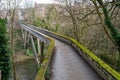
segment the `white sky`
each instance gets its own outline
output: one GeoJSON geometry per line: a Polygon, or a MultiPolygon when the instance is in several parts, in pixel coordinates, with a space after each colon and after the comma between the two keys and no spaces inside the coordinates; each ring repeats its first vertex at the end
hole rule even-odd
{"type": "Polygon", "coordinates": [[[35,0],[35,2],[40,3],[46,3],[44,4],[49,3],[54,3],[54,1],[52,0],[35,0]]]}
{"type": "Polygon", "coordinates": [[[21,4],[19,5],[22,7],[23,7],[34,6],[34,2],[38,3],[47,4],[56,3],[52,0],[22,0],[21,4]],[[27,5],[28,6],[26,6],[26,5],[27,5]]]}
{"type": "MultiPolygon", "coordinates": [[[[30,7],[33,6],[34,6],[34,2],[39,3],[48,4],[55,3],[55,1],[51,0],[21,0],[21,2],[19,6],[23,8],[30,6],[30,7]]],[[[4,7],[5,9],[7,4],[8,3],[4,2],[8,0],[1,0],[0,6],[0,10],[4,9],[4,7]],[[3,6],[3,4],[4,4],[4,5],[3,6]]]]}

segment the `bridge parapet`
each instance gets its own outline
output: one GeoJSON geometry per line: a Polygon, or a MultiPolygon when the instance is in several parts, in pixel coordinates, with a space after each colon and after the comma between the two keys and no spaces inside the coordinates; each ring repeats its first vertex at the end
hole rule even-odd
{"type": "MultiPolygon", "coordinates": [[[[43,42],[49,45],[48,49],[44,58],[38,70],[37,74],[35,78],[35,80],[45,80],[45,74],[49,65],[49,64],[51,60],[52,55],[54,47],[54,42],[55,42],[53,38],[52,40],[52,38],[41,33],[23,24],[19,24],[20,27],[26,31],[28,31],[26,32],[33,36],[37,38],[43,42]]],[[[25,37],[25,36],[24,35],[24,37],[25,37]]],[[[33,39],[32,40],[33,42],[33,39]]],[[[36,52],[36,51],[35,50],[35,52],[36,52]]],[[[37,58],[37,57],[36,56],[36,58],[37,58]]]]}
{"type": "Polygon", "coordinates": [[[31,25],[28,26],[30,26],[35,29],[36,29],[42,33],[50,36],[60,40],[70,45],[75,48],[82,57],[87,61],[89,65],[91,65],[92,68],[105,80],[120,80],[120,74],[113,69],[98,57],[82,45],[74,39],[69,37],[67,37],[63,35],[49,31],[44,29],[35,27],[31,25]]]}

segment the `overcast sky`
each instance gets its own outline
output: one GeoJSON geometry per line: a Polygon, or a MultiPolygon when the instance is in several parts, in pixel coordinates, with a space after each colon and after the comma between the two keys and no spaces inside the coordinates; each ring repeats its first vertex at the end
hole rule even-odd
{"type": "Polygon", "coordinates": [[[35,0],[35,2],[40,3],[53,3],[55,1],[51,0],[35,0]]]}
{"type": "Polygon", "coordinates": [[[40,3],[47,4],[54,3],[54,1],[52,0],[22,0],[21,4],[19,5],[22,7],[34,6],[35,1],[36,3],[40,3]]]}

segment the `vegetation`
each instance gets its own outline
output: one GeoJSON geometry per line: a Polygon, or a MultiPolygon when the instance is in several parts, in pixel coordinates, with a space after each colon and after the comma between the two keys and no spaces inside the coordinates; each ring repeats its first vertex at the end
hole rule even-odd
{"type": "MultiPolygon", "coordinates": [[[[60,33],[75,39],[76,40],[98,56],[99,57],[115,69],[120,72],[120,2],[117,0],[56,0],[60,2],[60,4],[48,5],[45,9],[44,16],[42,16],[42,13],[36,14],[37,12],[35,7],[34,9],[31,1],[30,5],[27,0],[26,2],[26,7],[25,11],[23,8],[23,13],[24,21],[34,25],[37,26],[50,30],[54,32],[60,33]]],[[[21,40],[16,39],[16,34],[18,31],[15,32],[17,17],[17,13],[18,7],[21,1],[22,0],[6,0],[7,10],[6,17],[8,17],[8,31],[10,34],[10,42],[11,54],[13,65],[12,63],[13,68],[14,80],[16,80],[15,58],[15,52],[20,50],[22,48],[23,50],[23,46],[24,45],[20,44],[21,40]],[[15,48],[18,46],[19,44],[19,48],[15,48]]],[[[9,75],[10,65],[9,67],[10,61],[9,63],[10,59],[9,58],[10,56],[7,43],[6,30],[7,30],[6,25],[6,20],[2,19],[0,19],[0,55],[1,53],[0,60],[0,68],[2,71],[2,80],[7,80],[9,75]],[[4,63],[2,62],[5,61],[4,63]]],[[[31,51],[31,47],[30,45],[26,51],[28,55],[32,55],[33,51],[31,51]]],[[[43,58],[47,54],[41,54],[41,61],[45,62],[43,58]]],[[[49,78],[49,68],[46,73],[46,78],[49,78]]],[[[37,46],[37,42],[34,38],[35,44],[36,48],[37,46]]],[[[48,48],[48,46],[44,45],[43,44],[44,48],[48,48]]],[[[43,51],[41,52],[45,52],[47,51],[43,51]]],[[[40,12],[39,9],[38,12],[40,12]]]]}
{"type": "Polygon", "coordinates": [[[47,9],[48,14],[47,12],[45,17],[36,17],[38,18],[35,17],[33,21],[33,25],[42,27],[43,28],[56,32],[57,32],[59,27],[60,27],[60,24],[58,18],[59,18],[57,10],[54,6],[55,5],[52,5],[48,8],[47,9]]]}
{"type": "Polygon", "coordinates": [[[119,19],[120,21],[120,16],[119,11],[120,7],[119,6],[119,2],[117,2],[114,0],[111,1],[107,0],[106,1],[100,0],[87,0],[75,1],[73,4],[73,1],[69,0],[56,0],[58,1],[62,4],[64,4],[64,6],[62,5],[53,5],[48,8],[47,9],[46,16],[39,19],[37,19],[34,21],[33,22],[34,25],[39,26],[46,29],[60,33],[73,38],[77,40],[78,42],[82,44],[87,48],[94,53],[111,66],[118,71],[120,71],[120,69],[118,61],[120,61],[120,57],[119,55],[120,51],[119,47],[120,43],[120,27],[119,29],[120,24],[119,19]],[[55,31],[55,25],[52,24],[57,23],[58,23],[57,29],[55,31]],[[52,15],[53,14],[55,15],[52,15]],[[57,18],[54,18],[55,17],[57,18]]]}
{"type": "Polygon", "coordinates": [[[0,19],[0,69],[2,72],[2,80],[9,80],[10,72],[10,53],[8,47],[8,43],[7,30],[6,23],[7,23],[6,19],[0,19]]]}
{"type": "MultiPolygon", "coordinates": [[[[120,30],[116,28],[116,24],[113,23],[113,19],[112,16],[115,15],[116,15],[116,16],[113,17],[117,17],[117,15],[115,14],[117,13],[113,13],[118,10],[114,10],[117,8],[119,9],[118,4],[117,7],[114,3],[115,2],[110,2],[115,5],[113,6],[112,4],[112,7],[114,7],[113,11],[111,13],[109,7],[110,6],[106,5],[105,4],[102,0],[97,0],[97,1],[93,0],[92,1],[96,8],[98,16],[101,18],[102,23],[103,22],[104,22],[108,29],[109,29],[109,34],[107,31],[105,32],[108,33],[108,37],[110,35],[111,36],[111,40],[116,47],[116,50],[117,48],[119,52],[118,53],[120,53],[120,45],[119,47],[120,43],[120,34],[118,30],[120,30]],[[102,18],[100,14],[100,12],[98,8],[99,6],[97,5],[99,4],[101,7],[103,13],[103,17],[104,17],[103,21],[102,20],[102,18]],[[98,2],[98,4],[96,3],[98,2]]],[[[119,54],[116,56],[111,55],[101,54],[101,56],[100,54],[101,58],[113,67],[115,68],[113,69],[117,69],[115,70],[120,71],[120,68],[117,67],[120,67],[119,63],[118,62],[120,59],[120,58],[119,54]],[[114,64],[116,65],[113,65],[114,64]]],[[[108,2],[105,3],[108,4],[106,3],[111,4],[108,2]]],[[[103,26],[105,27],[104,24],[103,26]]]]}

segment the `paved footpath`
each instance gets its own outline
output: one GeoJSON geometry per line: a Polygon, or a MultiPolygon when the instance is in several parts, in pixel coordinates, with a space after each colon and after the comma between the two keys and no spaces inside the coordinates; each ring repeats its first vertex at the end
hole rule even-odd
{"type": "Polygon", "coordinates": [[[98,73],[94,72],[92,68],[80,57],[74,49],[75,48],[73,48],[66,44],[57,40],[55,40],[55,50],[52,62],[52,71],[51,75],[52,73],[50,80],[103,80],[96,74],[98,73]]]}

